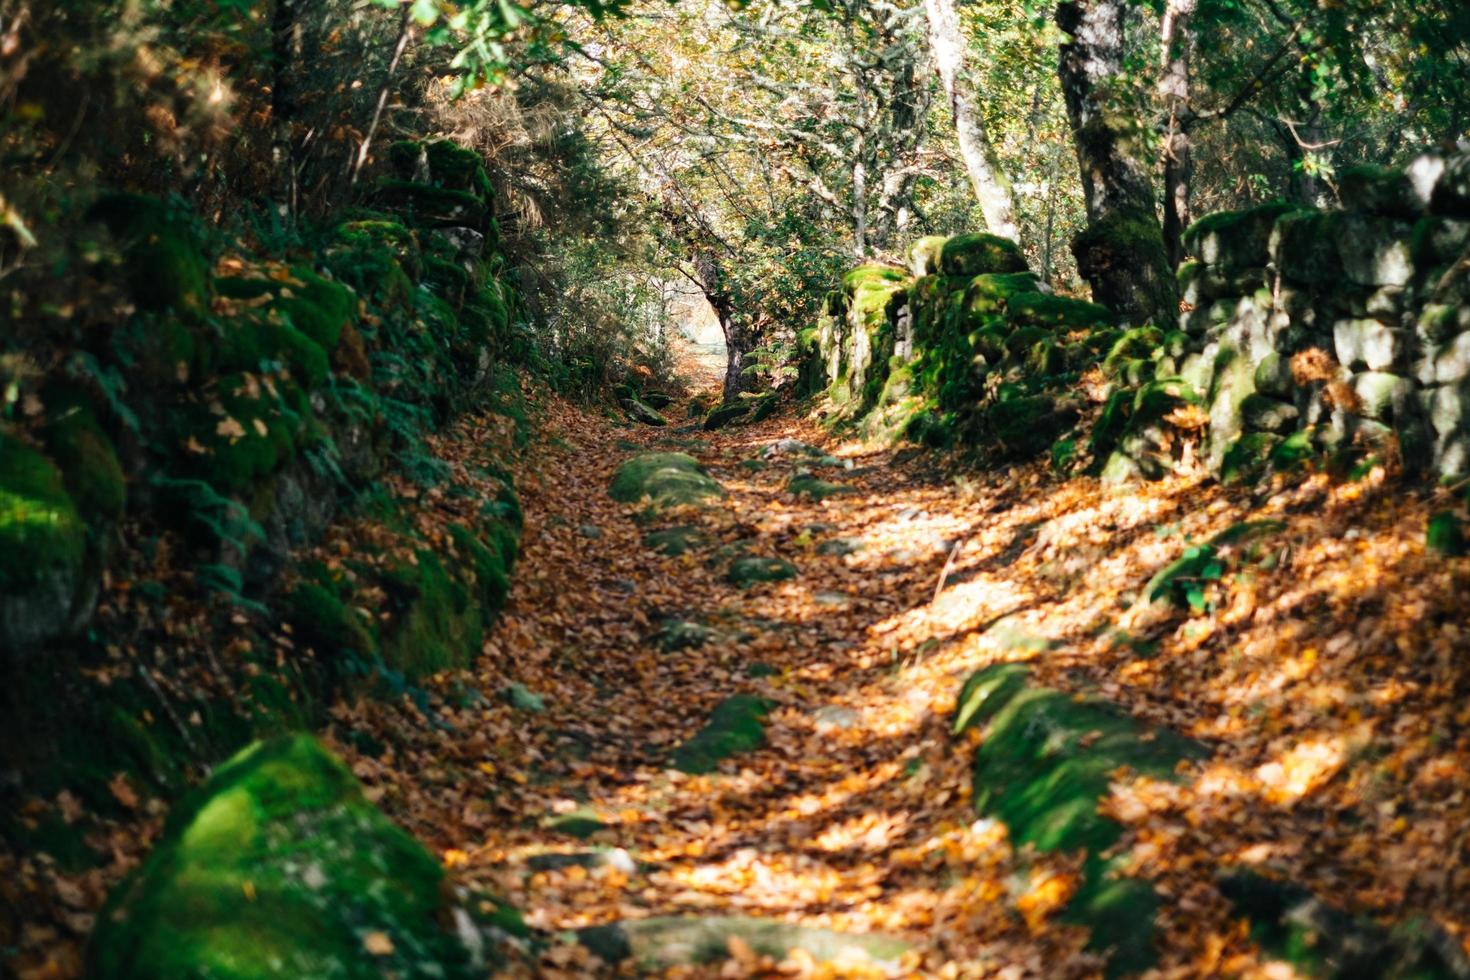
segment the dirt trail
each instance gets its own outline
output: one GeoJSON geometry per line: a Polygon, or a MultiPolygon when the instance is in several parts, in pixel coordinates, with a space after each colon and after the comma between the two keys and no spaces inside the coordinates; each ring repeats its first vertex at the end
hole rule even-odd
{"type": "MultiPolygon", "coordinates": [[[[1139,872],[1159,881],[1165,975],[1274,975],[1212,884],[1211,869],[1228,860],[1266,865],[1369,911],[1416,909],[1462,935],[1467,884],[1462,795],[1423,784],[1423,767],[1459,767],[1466,739],[1442,736],[1464,703],[1445,653],[1462,644],[1448,611],[1465,608],[1466,577],[1433,572],[1419,547],[1424,506],[1370,484],[1345,491],[1313,480],[1254,501],[1183,479],[1107,494],[1088,478],[1058,483],[1037,466],[972,478],[942,476],[928,457],[826,445],[842,460],[813,474],[844,489],[820,502],[786,492],[802,458],[768,448],[783,438],[822,444],[820,430],[787,420],[717,433],[627,428],[554,404],[543,421],[546,446],[520,479],[528,523],[511,606],[488,640],[474,689],[439,684],[429,726],[370,703],[341,708],[334,731],[374,795],[472,887],[482,887],[524,910],[528,925],[551,933],[659,916],[750,916],[908,940],[911,951],[884,964],[818,964],[798,950],[780,964],[738,937],[724,943],[729,960],[675,975],[800,975],[1091,976],[1100,965],[1058,913],[1076,886],[1077,860],[1013,851],[1002,824],[979,818],[969,802],[973,733],[956,742],[948,732],[957,692],[970,672],[998,660],[1032,660],[1040,677],[1065,689],[1099,692],[1141,717],[1202,739],[1216,753],[1179,787],[1120,780],[1111,803],[1139,872]],[[1287,564],[1212,595],[1206,616],[1131,607],[1132,592],[1190,541],[1238,521],[1251,503],[1286,522],[1287,564]],[[645,449],[695,454],[730,494],[717,510],[643,525],[605,493],[615,467],[645,449]],[[740,692],[773,702],[764,745],[698,777],[669,769],[672,749],[697,731],[719,701],[740,692]],[[742,589],[724,580],[729,555],[739,551],[793,561],[797,577],[742,589]],[[704,548],[667,558],[643,544],[649,529],[687,521],[708,535],[704,548]],[[658,631],[670,619],[707,626],[708,641],[665,651],[658,631]],[[360,747],[344,731],[397,727],[390,749],[360,747]],[[1411,580],[1407,611],[1386,603],[1384,590],[1411,580]]],[[[564,941],[522,968],[542,977],[610,972],[582,946],[564,941]]]]}

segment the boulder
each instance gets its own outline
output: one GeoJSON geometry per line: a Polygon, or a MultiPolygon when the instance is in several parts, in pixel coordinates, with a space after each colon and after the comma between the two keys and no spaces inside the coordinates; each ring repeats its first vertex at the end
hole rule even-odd
{"type": "Polygon", "coordinates": [[[641,453],[622,464],[615,473],[609,487],[609,495],[618,502],[630,504],[646,499],[655,508],[704,504],[724,496],[724,491],[716,481],[709,477],[697,460],[686,453],[641,453]]]}
{"type": "Polygon", "coordinates": [[[119,886],[100,916],[91,942],[88,975],[104,980],[190,980],[198,978],[437,976],[449,978],[481,975],[463,938],[443,924],[453,919],[442,867],[429,852],[364,799],[360,786],[344,765],[309,736],[294,736],[252,745],[219,767],[209,780],[172,809],[161,840],[141,867],[119,886]]]}
{"type": "Polygon", "coordinates": [[[955,236],[945,241],[940,250],[939,263],[940,271],[947,276],[972,276],[995,273],[1018,273],[1027,271],[1025,259],[1018,245],[1012,240],[986,233],[972,233],[955,236]]]}
{"type": "Polygon", "coordinates": [[[765,722],[771,706],[768,702],[749,694],[738,694],[725,699],[718,704],[701,730],[675,750],[672,759],[674,768],[689,774],[702,774],[714,771],[721,761],[734,755],[759,748],[765,741],[765,722]]]}

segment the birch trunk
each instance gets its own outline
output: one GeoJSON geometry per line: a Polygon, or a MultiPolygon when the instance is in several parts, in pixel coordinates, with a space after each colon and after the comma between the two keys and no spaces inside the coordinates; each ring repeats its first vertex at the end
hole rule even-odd
{"type": "Polygon", "coordinates": [[[928,34],[933,58],[950,106],[962,158],[989,232],[1015,240],[1018,236],[1012,188],[1000,165],[993,145],[987,135],[974,103],[974,96],[964,76],[965,60],[965,42],[953,0],[925,0],[928,34]]]}

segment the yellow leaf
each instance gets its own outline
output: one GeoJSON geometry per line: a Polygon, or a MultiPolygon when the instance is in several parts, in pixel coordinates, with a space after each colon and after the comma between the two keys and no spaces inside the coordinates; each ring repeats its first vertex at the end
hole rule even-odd
{"type": "Polygon", "coordinates": [[[373,956],[388,956],[394,953],[394,945],[390,937],[382,931],[370,931],[363,937],[363,948],[373,956]]]}

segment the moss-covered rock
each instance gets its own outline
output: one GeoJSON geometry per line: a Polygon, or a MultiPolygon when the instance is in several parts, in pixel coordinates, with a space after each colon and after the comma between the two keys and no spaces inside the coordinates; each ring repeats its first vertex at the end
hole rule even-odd
{"type": "Polygon", "coordinates": [[[305,437],[312,414],[306,394],[289,381],[264,378],[245,371],[220,378],[213,386],[207,401],[177,413],[173,420],[179,452],[178,468],[186,474],[196,475],[228,493],[246,491],[293,456],[305,437]]]}
{"type": "Polygon", "coordinates": [[[1016,324],[1041,326],[1053,329],[1069,331],[1110,325],[1113,319],[1112,314],[1107,308],[1094,303],[1038,292],[1021,292],[1010,296],[1006,305],[1007,318],[1016,324]]]}
{"type": "Polygon", "coordinates": [[[0,589],[17,590],[34,586],[57,574],[74,572],[82,561],[87,529],[71,496],[66,491],[62,475],[53,462],[37,450],[0,429],[0,589]]]}
{"type": "Polygon", "coordinates": [[[669,557],[679,557],[693,550],[704,547],[709,541],[699,528],[688,526],[678,526],[652,531],[644,537],[643,544],[652,550],[669,557]]]}
{"type": "Polygon", "coordinates": [[[724,496],[724,491],[693,457],[681,453],[643,453],[629,459],[618,468],[609,486],[609,495],[618,502],[630,504],[646,499],[656,508],[704,504],[724,496]]]}
{"type": "Polygon", "coordinates": [[[1269,260],[1269,248],[1273,228],[1280,216],[1299,210],[1298,206],[1282,201],[1271,201],[1246,210],[1216,212],[1201,218],[1184,231],[1183,240],[1190,252],[1206,264],[1236,270],[1264,268],[1269,260]]]}
{"type": "Polygon", "coordinates": [[[1027,271],[1025,259],[1018,245],[1012,240],[986,233],[971,233],[955,236],[945,241],[940,250],[939,267],[942,274],[949,276],[973,276],[997,273],[1018,273],[1027,271]]]}
{"type": "Polygon", "coordinates": [[[910,273],[916,278],[939,274],[940,256],[946,240],[945,236],[926,236],[912,243],[908,249],[907,256],[910,273]]]}
{"type": "Polygon", "coordinates": [[[672,760],[675,768],[685,773],[702,774],[714,771],[721,761],[734,755],[759,748],[764,742],[764,724],[771,705],[753,695],[739,694],[725,699],[716,706],[705,726],[694,736],[676,749],[672,760]]]}
{"type": "Polygon", "coordinates": [[[88,212],[88,216],[105,224],[119,245],[124,259],[123,269],[129,291],[140,308],[153,311],[171,310],[198,316],[207,312],[210,304],[209,265],[193,228],[192,218],[186,210],[145,195],[114,193],[100,198],[88,212]]]}
{"type": "Polygon", "coordinates": [[[419,549],[410,560],[390,568],[383,580],[392,619],[380,631],[380,646],[385,664],[411,678],[423,677],[443,670],[467,666],[480,649],[486,625],[493,611],[482,606],[471,581],[466,581],[457,566],[448,566],[434,550],[419,549]]]}
{"type": "Polygon", "coordinates": [[[219,369],[226,372],[248,372],[269,374],[283,367],[289,370],[293,379],[305,390],[311,390],[323,382],[329,373],[329,362],[325,349],[277,315],[255,314],[222,323],[223,334],[218,343],[216,362],[219,369]]]}
{"type": "Polygon", "coordinates": [[[270,297],[269,309],[278,312],[284,322],[330,353],[336,346],[342,330],[355,319],[356,299],[347,288],[304,267],[292,267],[284,278],[231,277],[218,279],[215,284],[220,294],[229,298],[253,300],[263,296],[270,297]]]}
{"type": "Polygon", "coordinates": [[[466,977],[472,975],[470,953],[448,928],[443,871],[433,856],[364,799],[359,785],[344,765],[308,736],[296,736],[250,746],[217,769],[208,781],[173,808],[162,839],[142,867],[120,886],[99,918],[89,953],[89,974],[100,980],[293,977],[466,977]]]}
{"type": "Polygon", "coordinates": [[[126,480],[114,444],[99,424],[88,399],[78,392],[52,389],[43,396],[49,419],[41,435],[47,452],[61,472],[64,484],[81,516],[94,531],[100,532],[121,518],[127,499],[126,480]]]}
{"type": "Polygon", "coordinates": [[[711,410],[704,419],[701,427],[706,431],[715,431],[747,416],[751,413],[752,406],[749,401],[737,401],[731,403],[718,406],[711,410]]]}
{"type": "Polygon", "coordinates": [[[1463,524],[1453,511],[1438,511],[1429,518],[1426,531],[1426,548],[1431,552],[1452,557],[1464,556],[1467,552],[1467,542],[1463,524]]]}
{"type": "Polygon", "coordinates": [[[464,191],[401,180],[383,180],[376,186],[375,195],[380,204],[403,215],[409,224],[424,228],[465,226],[474,229],[485,227],[489,212],[484,201],[474,194],[464,191]]]}
{"type": "Polygon", "coordinates": [[[854,492],[852,488],[844,485],[823,480],[809,474],[802,474],[793,477],[788,483],[786,492],[799,497],[804,496],[819,502],[835,495],[854,492]]]}
{"type": "Polygon", "coordinates": [[[1016,845],[1030,844],[1040,851],[1085,852],[1083,884],[1066,908],[1065,918],[1091,928],[1089,947],[1107,956],[1109,974],[1138,973],[1156,960],[1153,944],[1157,898],[1148,882],[1119,876],[1116,867],[1102,855],[1120,839],[1122,827],[1099,810],[1117,770],[1124,768],[1135,774],[1173,781],[1179,762],[1204,755],[1200,746],[1169,731],[1146,727],[1106,702],[1028,684],[1025,666],[1003,662],[972,675],[960,693],[954,729],[957,733],[971,726],[984,726],[984,736],[974,761],[974,804],[979,812],[1004,821],[1016,845]]]}
{"type": "Polygon", "coordinates": [[[373,624],[330,589],[316,582],[304,581],[296,585],[286,597],[286,619],[291,624],[298,644],[304,648],[312,648],[329,658],[344,652],[368,658],[378,655],[378,647],[373,624]]]}
{"type": "Polygon", "coordinates": [[[734,585],[745,587],[758,583],[782,581],[797,577],[797,567],[785,559],[752,556],[735,558],[731,563],[726,574],[726,580],[734,585]]]}

